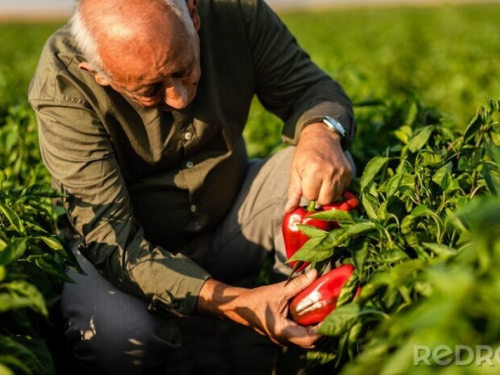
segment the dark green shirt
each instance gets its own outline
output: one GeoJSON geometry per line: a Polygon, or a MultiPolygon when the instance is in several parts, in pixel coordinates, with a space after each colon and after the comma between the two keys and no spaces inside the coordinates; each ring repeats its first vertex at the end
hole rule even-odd
{"type": "Polygon", "coordinates": [[[68,194],[64,202],[72,226],[83,240],[83,253],[106,278],[123,290],[151,302],[150,310],[182,314],[193,313],[200,288],[209,275],[195,263],[175,252],[192,237],[215,226],[230,207],[243,179],[247,157],[242,135],[252,98],[256,94],[265,107],[285,121],[282,138],[290,144],[296,144],[302,128],[319,116],[330,115],[347,127],[350,140],[355,132],[350,102],[339,85],[313,64],[275,14],[260,0],[206,0],[198,3],[201,20],[200,39],[202,75],[195,100],[184,110],[171,113],[141,108],[109,87],[101,87],[88,72],[80,70],[78,64],[86,59],[76,48],[67,26],[56,32],[46,44],[29,90],[29,100],[37,115],[42,156],[56,186],[68,194]]]}

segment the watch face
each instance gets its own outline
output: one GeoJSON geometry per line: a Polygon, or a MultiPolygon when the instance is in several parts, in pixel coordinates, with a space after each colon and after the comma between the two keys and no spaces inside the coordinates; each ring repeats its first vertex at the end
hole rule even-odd
{"type": "Polygon", "coordinates": [[[343,137],[345,137],[345,128],[336,120],[331,117],[327,116],[323,118],[323,121],[328,128],[338,133],[343,137]]]}

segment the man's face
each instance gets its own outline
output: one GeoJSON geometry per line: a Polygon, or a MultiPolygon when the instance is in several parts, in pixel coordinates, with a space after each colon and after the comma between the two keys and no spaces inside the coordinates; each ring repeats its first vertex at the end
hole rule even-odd
{"type": "MultiPolygon", "coordinates": [[[[111,86],[114,90],[129,98],[139,105],[145,108],[156,108],[166,111],[182,110],[195,98],[198,83],[201,77],[200,58],[200,47],[198,35],[190,36],[181,20],[170,11],[166,16],[161,28],[144,27],[142,32],[128,35],[129,29],[119,29],[114,34],[126,35],[115,42],[112,38],[107,38],[101,46],[100,53],[105,68],[109,73],[109,77],[105,78],[97,73],[93,73],[98,83],[111,86]]],[[[199,29],[199,19],[194,6],[192,14],[193,21],[195,28],[199,29]]],[[[91,70],[88,65],[82,64],[82,69],[91,70]]]]}
{"type": "Polygon", "coordinates": [[[168,47],[157,51],[146,50],[136,55],[137,61],[127,61],[125,66],[122,61],[119,71],[111,76],[109,83],[115,90],[128,97],[144,108],[156,108],[166,111],[180,110],[186,107],[195,97],[199,80],[201,76],[199,41],[197,35],[187,43],[184,38],[174,38],[168,47]]]}

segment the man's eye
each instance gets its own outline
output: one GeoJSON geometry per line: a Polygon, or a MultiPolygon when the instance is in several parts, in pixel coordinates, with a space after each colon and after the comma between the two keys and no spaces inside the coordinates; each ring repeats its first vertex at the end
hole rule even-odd
{"type": "Polygon", "coordinates": [[[162,85],[161,84],[157,84],[146,90],[142,92],[138,93],[138,96],[143,97],[149,97],[156,96],[161,88],[162,85]]]}
{"type": "Polygon", "coordinates": [[[172,77],[178,79],[186,78],[187,77],[191,74],[191,70],[186,70],[184,71],[172,74],[172,77]]]}

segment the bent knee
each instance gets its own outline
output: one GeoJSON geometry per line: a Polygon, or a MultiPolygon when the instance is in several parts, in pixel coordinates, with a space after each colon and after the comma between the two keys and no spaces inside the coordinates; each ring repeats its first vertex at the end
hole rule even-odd
{"type": "MultiPolygon", "coordinates": [[[[156,367],[162,364],[168,355],[168,351],[178,347],[180,343],[180,336],[178,328],[171,320],[156,316],[151,316],[142,321],[123,316],[117,316],[111,317],[106,314],[96,314],[84,319],[70,318],[67,323],[66,336],[72,347],[74,355],[81,365],[98,373],[138,374],[145,368],[156,367]]],[[[149,315],[153,314],[145,312],[149,315]]]]}

